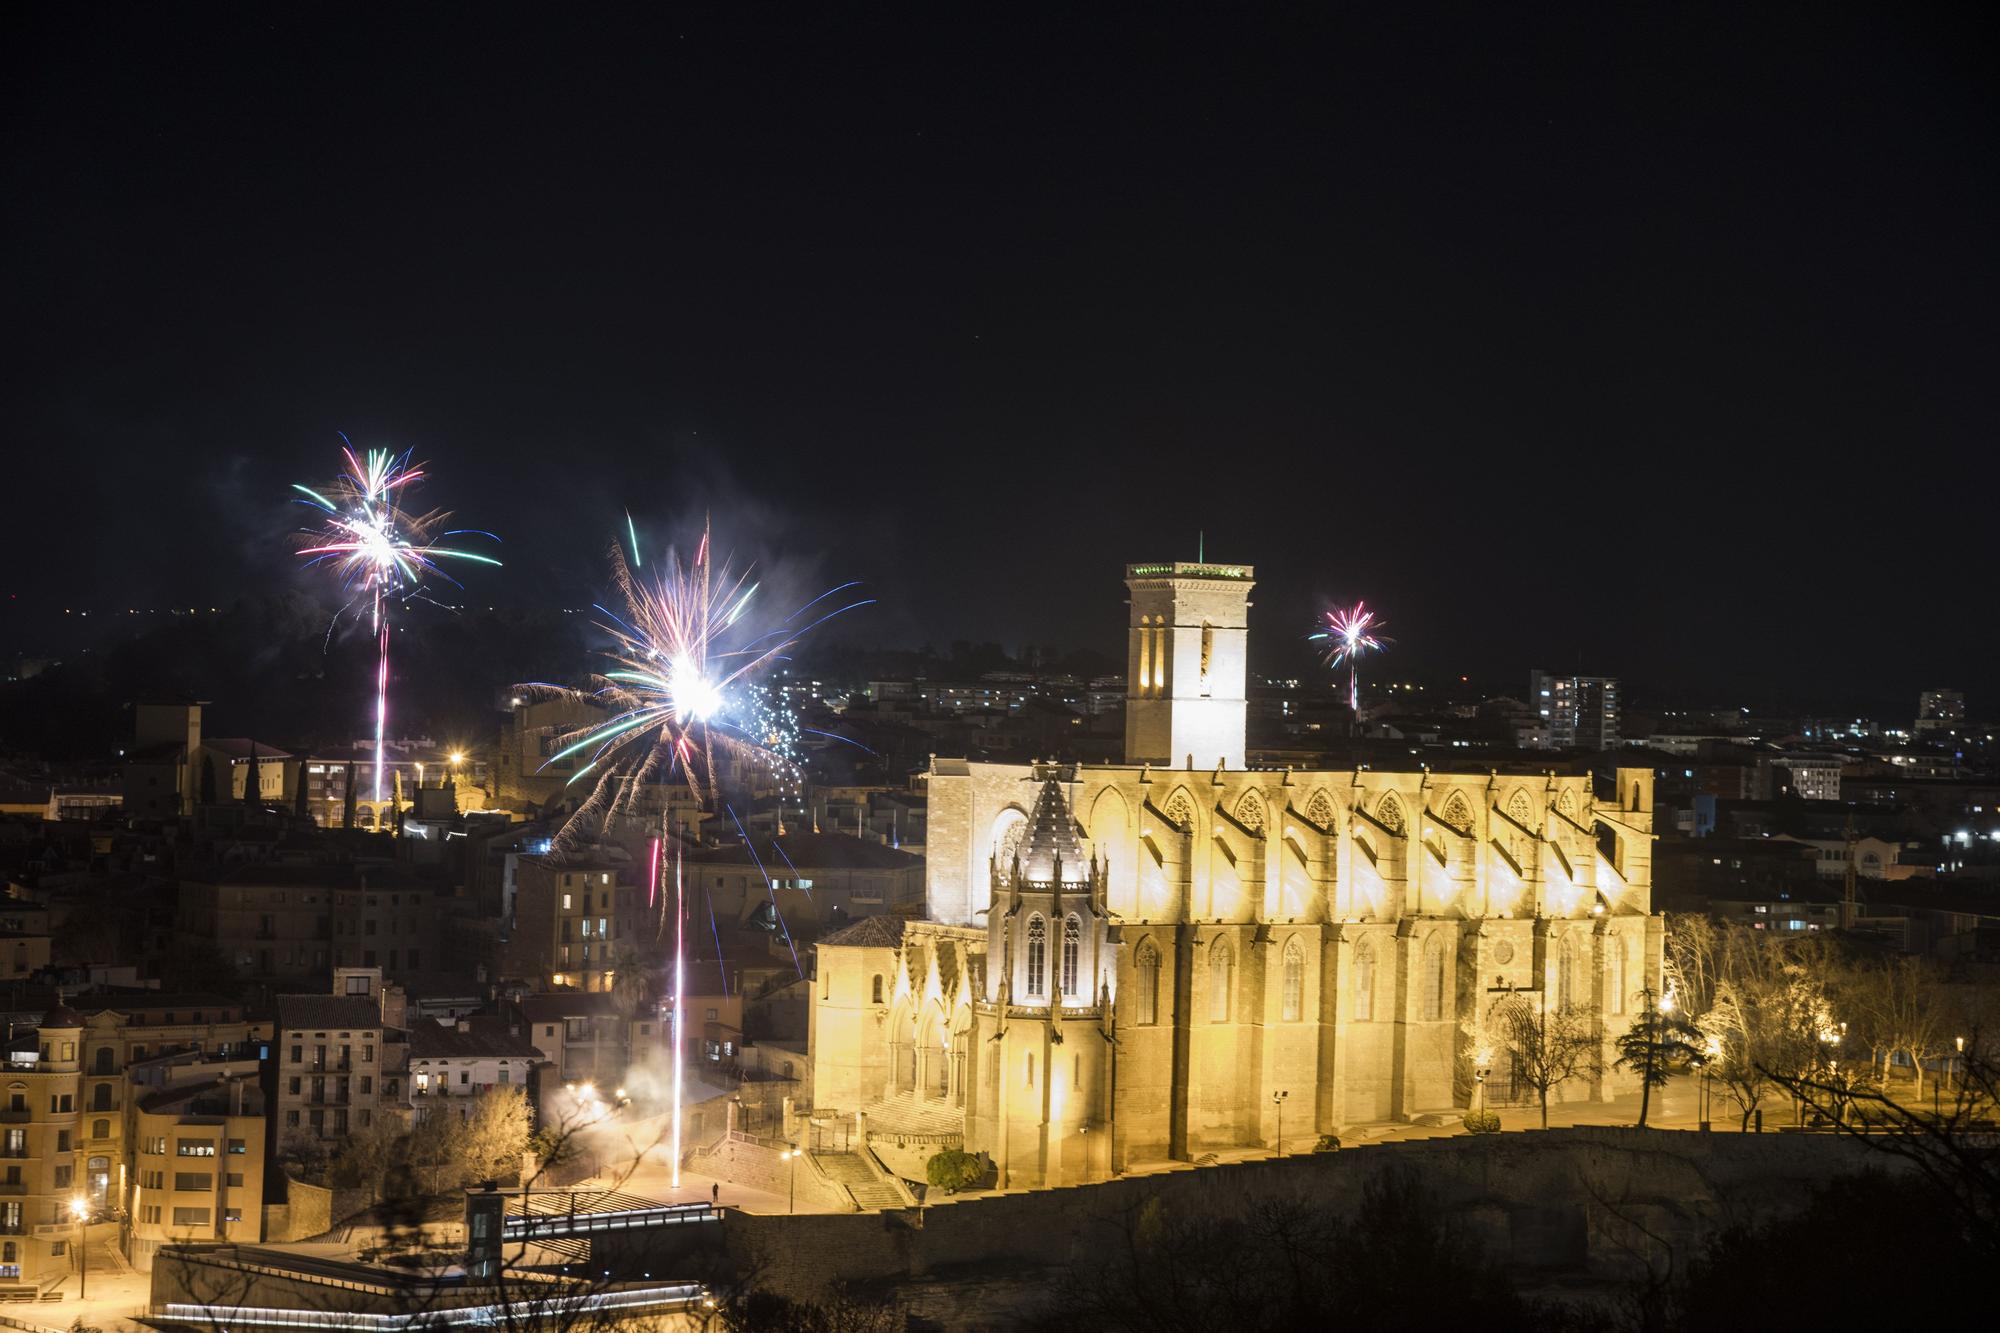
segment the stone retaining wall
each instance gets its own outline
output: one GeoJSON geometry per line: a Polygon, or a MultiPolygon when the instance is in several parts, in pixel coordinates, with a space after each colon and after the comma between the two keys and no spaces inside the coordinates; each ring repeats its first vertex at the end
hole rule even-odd
{"type": "MultiPolygon", "coordinates": [[[[794,1175],[794,1162],[782,1159],[779,1149],[725,1138],[710,1151],[705,1151],[690,1164],[690,1169],[700,1174],[714,1176],[724,1181],[722,1203],[729,1205],[729,1184],[743,1185],[783,1200],[789,1199],[794,1175]]],[[[807,1157],[796,1161],[797,1200],[799,1208],[852,1210],[852,1200],[844,1189],[823,1177],[807,1157]]]]}
{"type": "Polygon", "coordinates": [[[1444,1211],[1511,1267],[1538,1274],[1628,1279],[1670,1255],[1682,1263],[1724,1225],[1798,1207],[1816,1183],[1860,1168],[1898,1166],[1897,1161],[1841,1138],[1581,1128],[1376,1145],[1323,1154],[1124,1177],[1102,1184],[955,1199],[915,1212],[767,1217],[730,1213],[723,1228],[732,1255],[757,1284],[792,1296],[817,1297],[836,1279],[932,1284],[1012,1278],[1028,1296],[1051,1273],[1114,1251],[1143,1202],[1159,1198],[1174,1216],[1239,1215],[1260,1204],[1289,1201],[1346,1210],[1356,1206],[1369,1179],[1390,1168],[1410,1168],[1444,1211]]]}

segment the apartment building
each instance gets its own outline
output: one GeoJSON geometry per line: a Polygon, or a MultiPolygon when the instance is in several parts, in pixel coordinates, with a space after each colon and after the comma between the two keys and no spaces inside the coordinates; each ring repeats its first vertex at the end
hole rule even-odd
{"type": "Polygon", "coordinates": [[[629,1069],[669,1050],[670,1038],[666,1022],[650,1014],[633,1018],[609,993],[560,992],[520,997],[514,1007],[513,1020],[543,1060],[552,1065],[562,1083],[592,1082],[602,1087],[614,1087],[623,1082],[629,1069]]]}
{"type": "Polygon", "coordinates": [[[410,1025],[408,1085],[413,1118],[420,1121],[434,1114],[457,1114],[461,1119],[470,1117],[474,1097],[497,1088],[517,1087],[532,1092],[533,1070],[544,1061],[535,1046],[524,1037],[511,1034],[503,1020],[470,1018],[448,1024],[423,1020],[410,1025]]]}
{"type": "MultiPolygon", "coordinates": [[[[37,1287],[70,1270],[70,1248],[80,1231],[72,1206],[83,1190],[78,1177],[77,1111],[82,1061],[83,1016],[59,1002],[45,1011],[40,1028],[7,1041],[5,1083],[0,1099],[0,1287],[37,1287]]],[[[107,1170],[101,1187],[91,1189],[97,1207],[109,1202],[110,1178],[107,1170]]]]}
{"type": "Polygon", "coordinates": [[[253,1076],[232,1072],[136,1096],[130,1121],[131,1183],[126,1225],[126,1253],[135,1267],[148,1271],[160,1245],[201,1241],[257,1242],[263,1239],[263,1200],[266,1123],[264,1094],[253,1076]]]}
{"type": "Polygon", "coordinates": [[[373,1128],[384,1116],[404,1116],[409,1045],[403,1029],[403,997],[399,988],[384,985],[380,968],[336,968],[333,994],[280,995],[273,1042],[276,1121],[274,1131],[279,1148],[300,1137],[318,1139],[330,1147],[350,1133],[373,1128]]]}
{"type": "Polygon", "coordinates": [[[609,991],[613,983],[615,955],[620,941],[632,934],[635,903],[644,892],[620,880],[629,863],[609,854],[601,856],[545,857],[522,858],[516,870],[513,906],[501,959],[506,976],[543,986],[594,992],[609,991]]]}
{"type": "Polygon", "coordinates": [[[329,965],[334,889],[347,882],[353,871],[346,867],[260,864],[224,868],[184,878],[179,887],[175,932],[183,942],[212,944],[222,952],[242,976],[284,983],[324,975],[329,965]]]}
{"type": "Polygon", "coordinates": [[[405,977],[427,968],[443,967],[441,924],[445,899],[424,882],[401,867],[372,867],[361,883],[333,890],[331,946],[334,967],[381,968],[388,976],[405,977]]]}

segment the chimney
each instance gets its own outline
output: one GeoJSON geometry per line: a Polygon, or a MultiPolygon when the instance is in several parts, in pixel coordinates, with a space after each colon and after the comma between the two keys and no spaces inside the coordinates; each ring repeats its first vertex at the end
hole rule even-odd
{"type": "Polygon", "coordinates": [[[384,984],[380,991],[382,1021],[385,1027],[400,1029],[406,1027],[406,993],[402,985],[384,984]]]}

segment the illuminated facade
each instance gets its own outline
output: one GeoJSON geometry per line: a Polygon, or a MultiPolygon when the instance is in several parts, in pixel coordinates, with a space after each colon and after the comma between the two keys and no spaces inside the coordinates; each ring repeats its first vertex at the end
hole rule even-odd
{"type": "MultiPolygon", "coordinates": [[[[1661,928],[1651,909],[1651,769],[1616,769],[1616,792],[1597,793],[1589,776],[1243,770],[1245,566],[1132,566],[1132,644],[1125,765],[1010,765],[934,759],[929,778],[928,920],[876,938],[825,942],[814,1000],[816,1102],[829,1109],[875,1109],[870,1122],[887,1124],[908,1107],[958,1116],[967,1149],[991,1154],[1006,1185],[1055,1184],[1102,1178],[1130,1164],[1275,1143],[1281,1104],[1286,1148],[1302,1148],[1349,1125],[1468,1108],[1497,1005],[1513,995],[1590,1010],[1609,1044],[1636,1014],[1636,992],[1659,981],[1661,928]],[[1175,766],[1147,762],[1163,744],[1186,750],[1175,766]]],[[[1514,1090],[1503,1051],[1492,1053],[1488,1093],[1503,1103],[1514,1090]]],[[[1609,1097],[1621,1078],[1608,1075],[1564,1087],[1558,1097],[1609,1097]]]]}

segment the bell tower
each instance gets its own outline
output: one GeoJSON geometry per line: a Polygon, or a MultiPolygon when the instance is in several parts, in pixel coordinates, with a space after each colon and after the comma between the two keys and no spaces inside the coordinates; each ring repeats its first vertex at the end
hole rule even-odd
{"type": "Polygon", "coordinates": [[[1248,596],[1255,580],[1252,566],[1200,562],[1127,565],[1130,617],[1127,678],[1125,762],[1208,768],[1220,762],[1229,769],[1245,766],[1248,596]]]}

